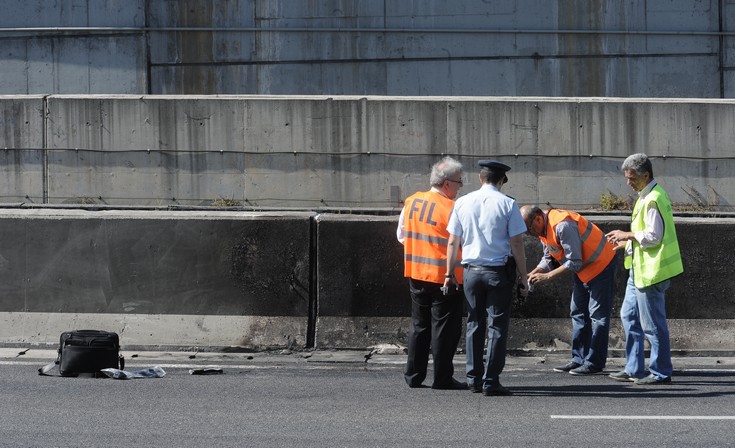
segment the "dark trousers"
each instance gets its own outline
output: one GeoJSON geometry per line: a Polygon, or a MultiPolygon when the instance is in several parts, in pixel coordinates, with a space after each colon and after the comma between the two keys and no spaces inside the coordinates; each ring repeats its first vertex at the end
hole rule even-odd
{"type": "Polygon", "coordinates": [[[440,289],[442,285],[413,279],[409,279],[409,284],[412,301],[411,317],[408,336],[408,358],[404,376],[408,386],[417,387],[426,379],[429,355],[431,351],[434,363],[434,376],[433,385],[437,386],[446,385],[452,380],[454,371],[453,360],[461,335],[463,293],[450,287],[451,293],[445,297],[440,289]]]}
{"type": "Polygon", "coordinates": [[[514,278],[507,267],[502,266],[483,271],[464,269],[464,289],[467,302],[468,316],[466,340],[467,355],[467,379],[469,384],[477,386],[482,384],[485,389],[499,384],[499,377],[505,365],[506,352],[514,278]],[[487,336],[486,366],[482,360],[487,336]]]}

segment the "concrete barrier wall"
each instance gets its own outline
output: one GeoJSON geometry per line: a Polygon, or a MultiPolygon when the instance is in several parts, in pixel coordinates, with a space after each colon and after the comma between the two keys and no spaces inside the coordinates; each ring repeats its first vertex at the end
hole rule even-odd
{"type": "MultiPolygon", "coordinates": [[[[410,312],[407,281],[403,279],[402,248],[395,239],[396,219],[387,217],[366,219],[361,217],[338,215],[329,216],[321,215],[319,219],[320,249],[318,254],[319,310],[316,342],[329,347],[354,348],[384,344],[405,344],[410,312]],[[344,268],[344,276],[330,275],[339,265],[344,268]]],[[[730,280],[728,264],[724,259],[735,245],[735,239],[728,231],[735,222],[731,219],[676,218],[677,230],[684,260],[685,273],[674,279],[667,295],[667,311],[671,324],[672,346],[674,350],[685,352],[697,351],[728,352],[735,348],[735,283],[730,280]]],[[[527,299],[517,299],[513,302],[510,347],[514,350],[567,350],[570,346],[571,324],[569,318],[569,303],[572,285],[570,277],[537,288],[527,299]]],[[[612,315],[611,350],[624,350],[624,335],[618,318],[628,274],[620,264],[612,315]]],[[[588,216],[605,231],[629,228],[629,217],[588,216]]],[[[542,247],[538,239],[525,236],[526,252],[529,268],[534,267],[542,255],[542,247]]]]}
{"type": "MultiPolygon", "coordinates": [[[[62,331],[87,327],[118,331],[127,347],[235,349],[302,348],[366,348],[384,344],[405,345],[410,305],[407,282],[403,275],[402,246],[395,240],[396,217],[296,213],[173,212],[55,210],[0,210],[0,302],[0,344],[53,345],[62,331]]],[[[686,273],[674,279],[667,295],[667,311],[671,322],[673,350],[685,352],[735,352],[735,283],[731,280],[726,259],[735,248],[734,219],[676,218],[686,273]]],[[[570,278],[540,287],[527,299],[514,301],[510,346],[512,350],[566,350],[569,346],[570,328],[569,315],[570,278]]],[[[628,274],[620,267],[614,304],[611,349],[622,350],[624,341],[617,316],[628,274]]],[[[589,217],[605,230],[627,227],[627,217],[589,217]]],[[[526,237],[526,249],[530,267],[539,259],[542,250],[537,240],[526,237]]]]}
{"type": "Polygon", "coordinates": [[[0,310],[3,316],[1,341],[39,343],[53,341],[60,326],[96,327],[103,323],[119,333],[128,344],[190,346],[304,346],[307,342],[307,325],[311,306],[311,213],[259,213],[95,212],[75,210],[27,211],[2,210],[0,214],[0,233],[3,237],[0,253],[0,310]]]}
{"type": "Polygon", "coordinates": [[[633,152],[645,152],[654,158],[654,171],[675,202],[689,209],[731,212],[735,201],[735,159],[731,158],[735,132],[735,101],[715,100],[664,101],[660,100],[513,98],[287,97],[135,96],[51,96],[45,97],[0,97],[0,118],[6,126],[0,134],[0,198],[2,202],[54,204],[71,203],[144,206],[205,205],[224,199],[244,207],[375,207],[399,209],[407,196],[424,187],[431,164],[447,153],[466,164],[464,194],[477,188],[477,160],[493,157],[513,166],[506,192],[521,201],[577,209],[599,208],[602,193],[630,199],[632,193],[618,169],[623,159],[633,152]]]}

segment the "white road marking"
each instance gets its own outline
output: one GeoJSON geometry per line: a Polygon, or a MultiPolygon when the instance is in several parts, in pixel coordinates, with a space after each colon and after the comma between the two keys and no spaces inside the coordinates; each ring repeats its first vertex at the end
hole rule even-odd
{"type": "Polygon", "coordinates": [[[600,420],[735,420],[735,416],[707,416],[695,415],[689,416],[683,415],[679,416],[673,415],[666,416],[638,415],[550,415],[550,419],[577,419],[600,420]]]}

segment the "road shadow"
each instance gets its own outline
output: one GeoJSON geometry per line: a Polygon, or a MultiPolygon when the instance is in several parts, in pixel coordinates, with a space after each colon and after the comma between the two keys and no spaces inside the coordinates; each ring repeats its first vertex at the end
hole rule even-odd
{"type": "Polygon", "coordinates": [[[678,398],[684,397],[699,398],[706,398],[728,396],[735,396],[734,381],[692,381],[685,378],[674,378],[673,382],[669,384],[642,386],[631,383],[593,384],[535,386],[508,386],[516,396],[529,396],[580,397],[580,396],[614,398],[640,397],[663,398],[667,397],[678,398]],[[726,390],[711,390],[712,387],[726,387],[726,390]],[[708,390],[700,390],[705,386],[708,390]]]}

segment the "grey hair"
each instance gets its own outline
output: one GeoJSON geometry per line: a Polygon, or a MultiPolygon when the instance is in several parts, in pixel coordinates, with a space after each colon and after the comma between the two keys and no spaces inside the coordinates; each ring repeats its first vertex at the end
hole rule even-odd
{"type": "Polygon", "coordinates": [[[543,210],[537,206],[533,205],[525,205],[520,208],[521,214],[525,222],[529,222],[533,220],[537,216],[543,215],[543,210]]]}
{"type": "Polygon", "coordinates": [[[652,164],[650,160],[646,154],[642,153],[637,153],[631,155],[626,158],[621,167],[622,171],[630,170],[635,172],[636,174],[641,175],[647,172],[650,174],[650,178],[653,179],[653,173],[652,164]]]}
{"type": "Polygon", "coordinates": [[[432,167],[430,178],[430,184],[437,187],[441,186],[445,181],[461,173],[462,169],[462,164],[449,156],[446,156],[440,161],[434,164],[432,167]]]}

